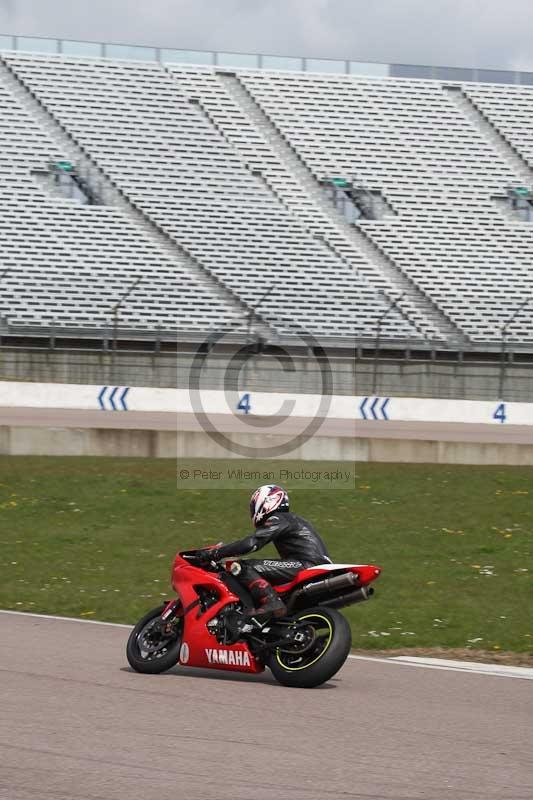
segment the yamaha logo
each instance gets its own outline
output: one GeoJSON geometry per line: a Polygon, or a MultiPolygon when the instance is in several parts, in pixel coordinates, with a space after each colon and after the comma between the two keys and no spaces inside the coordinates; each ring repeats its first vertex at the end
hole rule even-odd
{"type": "Polygon", "coordinates": [[[219,664],[241,666],[250,666],[250,658],[248,652],[244,650],[212,649],[205,648],[205,651],[207,658],[210,664],[219,664]]]}

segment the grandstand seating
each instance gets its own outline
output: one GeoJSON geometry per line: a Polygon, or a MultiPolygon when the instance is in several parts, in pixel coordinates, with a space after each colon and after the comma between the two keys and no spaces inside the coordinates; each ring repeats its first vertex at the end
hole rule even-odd
{"type": "MultiPolygon", "coordinates": [[[[110,322],[110,308],[138,275],[144,278],[120,313],[127,326],[146,330],[161,327],[194,330],[227,325],[268,292],[259,309],[279,334],[299,326],[322,338],[372,336],[390,301],[407,282],[423,303],[409,299],[384,320],[382,336],[393,339],[440,338],[438,316],[475,343],[496,341],[499,329],[533,289],[533,277],[528,261],[533,253],[532,226],[503,214],[492,199],[518,180],[512,164],[454,104],[440,81],[397,79],[367,79],[348,76],[237,70],[226,76],[211,68],[4,52],[2,58],[15,75],[130,202],[185,255],[180,262],[158,247],[150,234],[114,206],[83,206],[43,191],[30,174],[63,155],[31,112],[31,106],[0,87],[0,133],[1,229],[7,243],[3,267],[14,265],[0,287],[0,308],[17,323],[55,322],[91,326],[110,322]],[[389,264],[387,271],[335,223],[333,211],[325,211],[272,144],[259,115],[268,117],[281,139],[318,180],[338,176],[356,179],[384,197],[396,214],[376,220],[359,220],[356,226],[389,264]],[[203,267],[205,281],[188,271],[187,256],[203,267]]],[[[526,160],[533,158],[529,129],[533,104],[531,88],[468,84],[462,90],[526,160]],[[519,99],[514,119],[509,108],[519,99]]],[[[512,324],[511,336],[522,341],[533,341],[532,319],[525,313],[512,324]]]]}
{"type": "Polygon", "coordinates": [[[473,84],[464,86],[464,92],[487,118],[523,157],[533,168],[533,132],[531,123],[533,118],[533,92],[522,87],[473,84]]]}
{"type": "Polygon", "coordinates": [[[60,197],[52,197],[32,178],[32,171],[42,171],[50,160],[62,157],[52,141],[7,89],[0,86],[1,121],[0,142],[0,229],[3,247],[0,272],[4,273],[0,290],[0,314],[16,325],[54,324],[60,326],[107,327],[112,321],[112,307],[138,277],[143,281],[120,312],[121,324],[128,327],[145,327],[205,331],[207,323],[231,322],[236,311],[164,254],[155,252],[153,243],[117,210],[111,207],[82,205],[60,197]]]}
{"type": "MultiPolygon", "coordinates": [[[[292,321],[316,334],[353,336],[363,324],[375,325],[376,309],[384,308],[384,302],[370,284],[354,280],[353,267],[345,264],[292,218],[280,202],[251,173],[205,115],[180,92],[167,73],[156,65],[16,55],[5,57],[9,64],[74,138],[91,155],[129,199],[246,302],[251,305],[271,289],[260,310],[282,331],[289,330],[292,321]]],[[[417,332],[413,326],[400,322],[398,326],[405,336],[417,332]]]]}
{"type": "MultiPolygon", "coordinates": [[[[528,264],[533,254],[533,231],[529,225],[504,217],[491,201],[491,195],[504,193],[506,187],[519,179],[473,125],[450,101],[438,81],[358,80],[336,76],[298,75],[271,76],[258,72],[241,73],[242,82],[318,178],[334,175],[360,177],[369,188],[379,189],[398,213],[398,217],[358,223],[375,242],[474,341],[490,341],[523,300],[525,291],[533,293],[533,274],[528,264]]],[[[533,324],[526,314],[513,324],[514,337],[533,341],[533,324]]],[[[498,86],[500,96],[510,89],[511,98],[519,91],[526,100],[532,90],[498,86]]],[[[478,94],[489,93],[486,85],[474,88],[478,94]]],[[[527,138],[526,116],[520,128],[527,138]]]]}
{"type": "MultiPolygon", "coordinates": [[[[174,76],[181,92],[190,98],[200,100],[203,108],[215,125],[239,155],[252,169],[259,170],[265,186],[293,215],[293,220],[300,220],[315,236],[327,241],[343,259],[355,269],[357,280],[362,284],[367,281],[378,289],[386,296],[394,296],[398,291],[391,280],[376,270],[359,249],[337,230],[329,215],[313,202],[305,187],[290,170],[272,148],[268,138],[253,121],[253,117],[242,108],[213,71],[172,65],[168,68],[174,76]]],[[[387,324],[389,333],[398,336],[412,335],[403,318],[397,313],[387,324]]],[[[409,307],[409,316],[418,326],[420,330],[438,337],[426,316],[417,314],[416,309],[409,307]]],[[[365,322],[365,303],[361,296],[357,313],[359,325],[365,322]]],[[[373,300],[370,310],[370,331],[375,327],[376,312],[379,308],[373,300]]]]}

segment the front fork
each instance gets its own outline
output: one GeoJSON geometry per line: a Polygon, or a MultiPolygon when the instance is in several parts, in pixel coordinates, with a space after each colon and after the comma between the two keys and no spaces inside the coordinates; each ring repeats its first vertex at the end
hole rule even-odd
{"type": "Polygon", "coordinates": [[[162,635],[172,636],[175,631],[174,623],[175,619],[183,616],[183,611],[181,606],[181,602],[179,598],[174,598],[165,602],[165,606],[160,616],[160,622],[158,623],[158,627],[162,635]]]}

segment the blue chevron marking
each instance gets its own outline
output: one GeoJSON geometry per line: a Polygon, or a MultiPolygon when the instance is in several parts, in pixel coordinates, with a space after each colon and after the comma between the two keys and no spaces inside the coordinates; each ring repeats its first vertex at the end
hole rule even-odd
{"type": "Polygon", "coordinates": [[[114,402],[114,398],[117,392],[119,387],[114,387],[111,393],[108,398],[111,405],[113,411],[116,411],[117,409],[114,402]]]}
{"type": "Polygon", "coordinates": [[[119,401],[121,404],[124,411],[128,411],[128,408],[126,404],[126,397],[130,390],[130,388],[126,387],[120,396],[119,401]]]}
{"type": "Polygon", "coordinates": [[[106,392],[108,387],[104,386],[98,395],[98,400],[101,410],[105,410],[104,401],[105,392],[106,392]]]}

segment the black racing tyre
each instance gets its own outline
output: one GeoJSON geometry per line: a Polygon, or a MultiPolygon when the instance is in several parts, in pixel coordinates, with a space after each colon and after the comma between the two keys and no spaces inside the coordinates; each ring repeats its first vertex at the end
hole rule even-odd
{"type": "Polygon", "coordinates": [[[337,610],[324,607],[318,607],[299,612],[291,618],[298,623],[306,623],[314,632],[311,636],[311,643],[305,651],[276,649],[272,654],[268,664],[273,674],[280,684],[293,687],[311,688],[321,685],[335,675],[344,663],[351,649],[351,631],[347,620],[337,610]]]}
{"type": "Polygon", "coordinates": [[[171,633],[167,635],[157,628],[157,622],[166,605],[161,605],[147,613],[135,626],[131,632],[127,644],[126,653],[129,664],[137,672],[149,674],[159,674],[173,667],[179,660],[182,637],[183,618],[179,617],[175,618],[171,633]]]}

